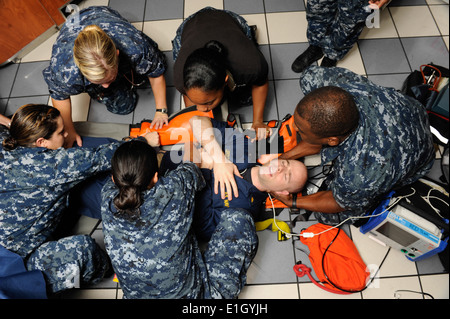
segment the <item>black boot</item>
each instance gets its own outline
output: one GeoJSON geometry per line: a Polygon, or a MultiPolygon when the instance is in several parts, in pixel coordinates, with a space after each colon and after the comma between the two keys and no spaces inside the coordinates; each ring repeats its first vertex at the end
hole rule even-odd
{"type": "Polygon", "coordinates": [[[310,45],[301,55],[296,58],[291,67],[293,71],[297,73],[301,73],[303,70],[314,62],[318,60],[323,57],[323,52],[321,48],[316,46],[310,45]]]}
{"type": "Polygon", "coordinates": [[[328,57],[324,57],[322,61],[320,66],[323,67],[332,67],[336,66],[337,62],[336,60],[329,59],[328,57]]]}

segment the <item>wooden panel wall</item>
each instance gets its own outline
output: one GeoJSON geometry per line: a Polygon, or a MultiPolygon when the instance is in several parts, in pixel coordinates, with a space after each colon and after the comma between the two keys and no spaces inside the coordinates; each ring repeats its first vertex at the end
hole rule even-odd
{"type": "Polygon", "coordinates": [[[53,26],[62,24],[65,18],[57,10],[68,0],[0,0],[0,64],[6,61],[13,56],[31,42],[53,26]],[[48,10],[45,6],[48,6],[48,10]]]}

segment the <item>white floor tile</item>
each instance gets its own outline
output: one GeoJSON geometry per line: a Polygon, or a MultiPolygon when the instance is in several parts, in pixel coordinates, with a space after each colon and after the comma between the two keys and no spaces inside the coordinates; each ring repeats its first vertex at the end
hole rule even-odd
{"type": "Polygon", "coordinates": [[[144,22],[143,32],[148,35],[151,39],[157,43],[160,50],[163,51],[172,51],[172,44],[171,42],[174,38],[176,34],[176,31],[182,22],[182,19],[174,19],[170,20],[150,21],[144,22]]]}
{"type": "Polygon", "coordinates": [[[362,292],[363,296],[363,299],[423,299],[421,294],[402,292],[398,290],[409,290],[417,292],[421,292],[419,280],[417,276],[411,276],[413,277],[389,278],[383,278],[378,280],[375,285],[369,288],[362,292]]]}
{"type": "Polygon", "coordinates": [[[257,25],[256,38],[259,45],[264,45],[269,43],[268,38],[267,26],[265,16],[264,14],[251,14],[247,15],[242,15],[242,17],[246,20],[249,25],[257,25]]]}
{"type": "Polygon", "coordinates": [[[32,51],[22,58],[21,62],[28,62],[43,61],[50,60],[51,56],[52,50],[53,45],[59,33],[56,33],[51,36],[45,41],[32,51]]]}
{"type": "Polygon", "coordinates": [[[137,30],[142,31],[143,31],[143,22],[135,22],[131,23],[137,30]]]}
{"type": "Polygon", "coordinates": [[[431,36],[436,36],[440,35],[439,30],[436,25],[430,11],[427,6],[402,6],[400,7],[394,7],[388,8],[391,12],[395,25],[399,33],[400,37],[408,37],[431,36]]]}
{"type": "Polygon", "coordinates": [[[338,294],[329,292],[318,287],[313,283],[300,283],[299,285],[300,295],[300,299],[361,299],[361,293],[347,294],[338,294]]]}
{"type": "Polygon", "coordinates": [[[377,27],[374,23],[374,27],[370,28],[366,27],[362,32],[359,38],[362,39],[385,38],[392,38],[398,37],[397,30],[396,32],[395,26],[391,17],[389,10],[382,10],[379,17],[379,24],[377,27]]]}
{"type": "Polygon", "coordinates": [[[356,73],[362,75],[366,76],[366,72],[362,58],[357,44],[355,44],[352,48],[342,60],[338,61],[337,65],[335,66],[348,69],[356,73]]]}
{"type": "Polygon", "coordinates": [[[420,279],[424,293],[428,293],[435,299],[449,299],[449,274],[439,274],[441,275],[420,276],[420,279]]]}
{"type": "MultiPolygon", "coordinates": [[[[80,121],[87,121],[91,103],[91,99],[88,93],[81,93],[81,94],[73,96],[71,96],[72,110],[72,120],[73,122],[80,121]]],[[[48,101],[48,105],[53,105],[51,97],[49,97],[48,101]]]]}
{"type": "Polygon", "coordinates": [[[238,299],[298,299],[298,289],[297,284],[275,284],[271,285],[248,285],[244,287],[239,296],[238,299]]]}
{"type": "Polygon", "coordinates": [[[185,18],[205,7],[209,6],[218,9],[224,9],[223,4],[223,0],[185,0],[184,15],[185,18]]]}
{"type": "Polygon", "coordinates": [[[435,20],[442,35],[449,35],[449,5],[438,5],[436,6],[430,6],[430,9],[435,20]]]}
{"type": "Polygon", "coordinates": [[[307,28],[306,13],[304,12],[283,12],[281,13],[270,13],[266,14],[267,21],[269,34],[269,41],[271,44],[284,43],[307,42],[306,32],[307,28]]]}
{"type": "Polygon", "coordinates": [[[80,10],[91,6],[107,6],[109,2],[109,0],[83,0],[85,1],[81,1],[79,5],[80,10]]]}

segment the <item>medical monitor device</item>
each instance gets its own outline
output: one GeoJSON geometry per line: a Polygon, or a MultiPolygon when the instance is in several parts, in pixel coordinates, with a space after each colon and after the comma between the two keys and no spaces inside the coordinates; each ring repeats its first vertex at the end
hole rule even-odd
{"type": "Polygon", "coordinates": [[[372,214],[368,222],[360,227],[360,231],[382,245],[391,247],[403,253],[410,261],[416,261],[424,259],[443,251],[446,248],[448,239],[448,220],[434,217],[434,213],[425,212],[403,199],[394,204],[396,198],[392,197],[385,200],[372,214]],[[447,228],[447,234],[443,229],[447,228]]]}

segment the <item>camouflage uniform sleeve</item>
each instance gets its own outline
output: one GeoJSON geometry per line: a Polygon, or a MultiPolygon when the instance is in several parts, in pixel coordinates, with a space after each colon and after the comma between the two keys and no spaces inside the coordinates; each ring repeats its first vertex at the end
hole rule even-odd
{"type": "Polygon", "coordinates": [[[77,95],[81,93],[85,92],[85,87],[81,84],[82,80],[79,74],[79,70],[74,68],[73,70],[67,70],[61,67],[56,70],[57,66],[52,64],[53,60],[48,68],[43,70],[43,76],[48,86],[48,88],[51,98],[58,100],[65,100],[69,98],[73,95],[77,95]]]}
{"type": "Polygon", "coordinates": [[[3,167],[4,175],[8,176],[8,180],[14,181],[15,185],[25,187],[30,186],[35,187],[39,187],[43,186],[52,187],[73,182],[78,182],[96,173],[110,169],[111,165],[110,161],[114,152],[121,142],[113,142],[113,143],[102,145],[96,148],[76,148],[51,150],[40,148],[20,148],[3,154],[9,157],[8,162],[16,161],[21,170],[12,168],[8,170],[8,166],[3,167]],[[26,178],[23,177],[26,171],[26,178]],[[18,185],[22,183],[26,183],[23,185],[18,185]]]}
{"type": "Polygon", "coordinates": [[[67,149],[58,149],[59,153],[55,154],[54,158],[55,164],[59,169],[54,171],[56,172],[55,180],[61,180],[66,179],[70,181],[72,179],[76,180],[88,177],[98,172],[109,170],[111,167],[111,159],[116,149],[122,142],[113,142],[111,143],[102,145],[95,148],[78,148],[78,147],[67,149]]]}
{"type": "MultiPolygon", "coordinates": [[[[352,174],[349,176],[345,175],[346,172],[341,170],[336,172],[338,176],[333,181],[330,186],[332,192],[335,199],[339,206],[353,212],[358,215],[364,213],[377,202],[380,190],[377,179],[371,179],[372,177],[367,175],[371,173],[368,171],[363,172],[364,176],[360,174],[352,174]]],[[[378,178],[381,176],[375,176],[378,178]]],[[[390,184],[388,181],[385,182],[390,184]]]]}
{"type": "Polygon", "coordinates": [[[305,95],[310,92],[318,88],[326,86],[348,86],[350,82],[351,84],[361,83],[368,84],[372,83],[366,78],[343,68],[336,67],[330,68],[326,68],[314,65],[307,68],[302,74],[300,78],[300,86],[302,90],[305,95]]]}
{"type": "Polygon", "coordinates": [[[179,223],[181,219],[186,217],[185,214],[190,214],[194,203],[195,194],[205,186],[205,181],[200,169],[194,164],[190,162],[186,162],[181,164],[175,169],[171,171],[165,176],[160,178],[156,186],[151,191],[146,194],[145,203],[145,208],[149,211],[171,211],[171,219],[175,218],[175,220],[179,223]],[[156,201],[151,199],[155,198],[159,199],[156,201]]]}
{"type": "Polygon", "coordinates": [[[194,193],[202,189],[205,185],[205,181],[200,169],[194,163],[190,162],[184,162],[178,166],[176,170],[172,171],[168,176],[170,176],[174,184],[175,188],[185,189],[194,193]]]}
{"type": "Polygon", "coordinates": [[[142,34],[143,40],[142,51],[138,57],[136,61],[136,70],[139,74],[148,76],[149,77],[158,77],[162,75],[166,72],[167,66],[166,58],[164,54],[159,50],[157,43],[144,34],[142,34]]]}

